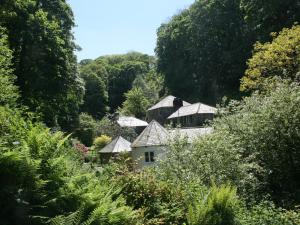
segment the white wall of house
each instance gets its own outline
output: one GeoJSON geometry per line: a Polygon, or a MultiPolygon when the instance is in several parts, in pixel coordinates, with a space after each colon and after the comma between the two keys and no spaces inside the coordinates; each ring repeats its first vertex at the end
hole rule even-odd
{"type": "Polygon", "coordinates": [[[131,155],[133,160],[135,164],[135,169],[141,170],[142,169],[148,167],[154,166],[158,164],[160,160],[161,160],[164,158],[166,151],[166,146],[150,146],[148,147],[144,147],[132,148],[131,155]],[[151,155],[153,152],[154,160],[155,161],[151,160],[151,155]],[[149,157],[147,161],[146,159],[146,153],[149,157]]]}

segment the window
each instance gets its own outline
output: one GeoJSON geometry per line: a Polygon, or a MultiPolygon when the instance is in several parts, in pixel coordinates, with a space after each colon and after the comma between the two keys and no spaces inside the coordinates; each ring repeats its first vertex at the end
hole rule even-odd
{"type": "Polygon", "coordinates": [[[154,152],[145,152],[145,162],[154,162],[155,161],[154,156],[154,152]]]}
{"type": "Polygon", "coordinates": [[[150,161],[153,162],[154,162],[154,152],[150,152],[150,161]]]}
{"type": "Polygon", "coordinates": [[[145,152],[145,162],[149,162],[149,152],[145,152]]]}

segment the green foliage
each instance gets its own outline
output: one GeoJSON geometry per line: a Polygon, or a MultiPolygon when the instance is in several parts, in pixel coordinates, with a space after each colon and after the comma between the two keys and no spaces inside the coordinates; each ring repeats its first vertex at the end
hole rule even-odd
{"type": "Polygon", "coordinates": [[[108,117],[104,117],[101,121],[99,121],[97,128],[97,135],[106,135],[112,138],[113,139],[119,136],[121,136],[127,140],[132,141],[137,137],[137,134],[133,128],[121,127],[120,127],[114,119],[109,119],[108,117]]]}
{"type": "Polygon", "coordinates": [[[244,29],[245,25],[242,14],[240,10],[240,2],[235,0],[208,0],[206,1],[196,1],[187,9],[176,15],[167,24],[162,24],[158,31],[158,38],[156,52],[158,59],[158,69],[165,77],[165,85],[170,91],[174,95],[190,101],[199,101],[214,104],[224,96],[235,97],[239,96],[238,88],[240,79],[245,69],[245,62],[248,57],[252,44],[244,29]]]}
{"type": "Polygon", "coordinates": [[[286,27],[290,27],[296,22],[300,22],[300,6],[298,1],[292,0],[287,0],[283,1],[277,0],[266,0],[262,1],[250,0],[241,0],[241,8],[243,12],[244,18],[247,23],[248,27],[251,31],[255,32],[255,37],[259,40],[264,42],[270,39],[269,33],[274,32],[279,32],[282,28],[286,27]]]}
{"type": "Polygon", "coordinates": [[[170,146],[170,151],[167,152],[167,158],[166,162],[162,162],[162,176],[175,182],[186,182],[190,180],[209,185],[212,179],[218,185],[228,181],[237,186],[239,193],[248,200],[254,197],[259,198],[266,194],[270,194],[273,199],[279,204],[286,206],[296,204],[300,202],[299,195],[300,185],[298,181],[299,173],[297,169],[299,166],[299,150],[300,143],[299,126],[300,116],[299,112],[300,104],[299,99],[300,90],[298,85],[288,85],[283,82],[274,91],[264,95],[254,95],[246,98],[239,103],[232,101],[226,109],[220,109],[220,116],[213,122],[214,132],[210,135],[204,136],[191,145],[181,141],[175,142],[170,146]]]}
{"type": "Polygon", "coordinates": [[[12,52],[9,48],[7,38],[7,34],[6,36],[5,31],[1,26],[0,29],[0,103],[1,105],[5,105],[7,104],[14,107],[19,96],[17,87],[14,84],[15,78],[16,78],[13,74],[12,64],[11,59],[12,61],[12,52]]]}
{"type": "Polygon", "coordinates": [[[149,107],[149,103],[145,96],[144,95],[142,90],[143,89],[134,87],[134,88],[129,91],[125,94],[126,98],[125,103],[124,101],[121,109],[122,110],[120,110],[122,114],[136,117],[141,119],[145,117],[147,108],[149,107]]]}
{"type": "Polygon", "coordinates": [[[260,224],[269,225],[296,225],[300,223],[300,215],[299,210],[287,210],[280,208],[276,208],[272,202],[269,202],[266,201],[254,206],[249,210],[243,210],[238,217],[241,224],[246,225],[260,224]]]}
{"type": "MultiPolygon", "coordinates": [[[[264,1],[250,0],[209,0],[203,1],[197,0],[187,9],[174,16],[169,22],[160,26],[157,33],[158,38],[157,42],[156,53],[158,57],[158,71],[164,75],[165,79],[165,85],[170,91],[174,95],[190,101],[201,101],[212,104],[220,101],[223,96],[236,99],[240,97],[239,88],[240,81],[246,69],[246,60],[250,57],[253,44],[258,40],[264,42],[269,40],[269,34],[272,32],[278,32],[285,27],[290,27],[296,22],[300,22],[299,3],[295,0],[268,0],[264,1]]],[[[290,49],[290,47],[282,46],[282,49],[290,49]]]]}
{"type": "Polygon", "coordinates": [[[181,189],[172,186],[165,182],[160,181],[152,174],[147,171],[139,174],[127,173],[123,171],[123,175],[118,178],[118,181],[122,187],[123,186],[122,192],[126,199],[127,204],[131,206],[138,211],[142,220],[142,224],[182,224],[185,220],[184,214],[185,212],[183,194],[181,189]]]}
{"type": "Polygon", "coordinates": [[[2,170],[0,171],[1,186],[0,202],[2,206],[0,224],[46,224],[53,219],[53,223],[64,224],[58,221],[69,221],[72,225],[76,219],[87,224],[134,224],[135,213],[131,208],[126,206],[123,198],[119,193],[118,188],[111,187],[107,182],[100,182],[93,171],[87,168],[83,165],[81,156],[72,148],[69,139],[62,132],[53,133],[41,125],[32,123],[23,119],[18,112],[16,113],[9,109],[4,107],[0,107],[0,141],[1,149],[0,162],[2,170]]]}
{"type": "Polygon", "coordinates": [[[88,73],[81,72],[81,76],[83,79],[85,83],[85,89],[84,102],[82,106],[81,107],[81,111],[89,114],[98,119],[103,117],[107,111],[107,104],[108,98],[106,88],[106,86],[102,79],[100,78],[95,74],[91,72],[91,73],[86,72],[88,73]]]}
{"type": "Polygon", "coordinates": [[[129,140],[133,141],[137,136],[136,132],[132,128],[120,127],[114,119],[110,119],[107,117],[103,117],[100,121],[95,119],[91,116],[85,113],[81,113],[79,117],[79,123],[78,127],[75,131],[74,133],[74,137],[78,138],[81,142],[87,146],[92,146],[94,139],[99,136],[104,135],[111,137],[113,139],[119,136],[121,136],[128,140],[129,140]]]}
{"type": "MultiPolygon", "coordinates": [[[[157,93],[162,89],[160,85],[161,83],[161,78],[155,71],[155,65],[156,63],[154,57],[135,52],[131,52],[123,55],[118,55],[104,56],[100,57],[95,60],[89,60],[81,62],[80,71],[85,76],[92,76],[96,75],[102,82],[105,88],[105,93],[102,92],[102,86],[101,88],[102,98],[108,94],[108,102],[102,101],[104,105],[92,110],[102,112],[109,106],[111,112],[113,112],[119,108],[125,100],[124,94],[131,90],[133,86],[137,86],[143,89],[145,84],[147,87],[144,92],[147,92],[147,96],[151,95],[152,97],[157,95],[157,93]],[[157,88],[158,92],[154,92],[153,87],[157,88]],[[142,83],[135,80],[143,80],[142,83]]],[[[90,108],[92,109],[93,105],[91,103],[90,108]]],[[[87,109],[83,109],[83,111],[87,111],[87,109]]],[[[100,91],[95,92],[93,88],[93,93],[100,91]]]]}
{"type": "Polygon", "coordinates": [[[95,148],[95,149],[99,151],[100,150],[104,147],[109,143],[110,143],[112,139],[110,139],[112,138],[106,135],[102,135],[94,139],[93,145],[95,148]]]}
{"type": "Polygon", "coordinates": [[[108,110],[108,97],[107,84],[108,74],[105,67],[101,64],[98,64],[92,60],[85,62],[81,62],[80,71],[80,75],[85,82],[85,90],[84,102],[81,108],[81,112],[86,112],[91,115],[95,118],[99,119],[103,117],[108,110]]]}
{"type": "Polygon", "coordinates": [[[233,225],[238,223],[235,220],[235,212],[238,205],[238,202],[236,194],[236,189],[228,185],[228,186],[223,185],[219,187],[213,185],[210,189],[208,193],[204,194],[205,193],[200,193],[199,199],[194,200],[194,204],[190,205],[187,217],[188,224],[191,225],[233,225]]]}
{"type": "Polygon", "coordinates": [[[87,146],[91,146],[93,143],[93,141],[97,134],[96,132],[97,128],[97,121],[91,116],[85,113],[81,113],[79,117],[79,123],[78,127],[75,131],[74,136],[78,138],[81,142],[87,146]]]}
{"type": "Polygon", "coordinates": [[[283,29],[278,35],[273,33],[273,40],[270,44],[269,42],[262,44],[258,42],[254,47],[254,52],[252,58],[248,62],[248,68],[246,71],[244,76],[241,81],[241,90],[246,91],[261,90],[270,87],[272,82],[272,78],[276,77],[280,77],[285,79],[289,79],[295,81],[300,79],[300,36],[300,26],[298,25],[288,29],[283,29]]]}
{"type": "MultiPolygon", "coordinates": [[[[222,131],[211,134],[200,138],[192,144],[188,143],[187,138],[178,136],[171,140],[166,155],[166,160],[162,160],[160,167],[156,170],[164,180],[168,180],[179,185],[189,184],[192,182],[209,186],[213,180],[218,186],[229,181],[236,185],[240,184],[241,180],[247,180],[248,176],[245,172],[246,165],[242,159],[241,160],[240,148],[235,145],[235,138],[223,129],[222,131]]],[[[250,183],[255,183],[255,179],[250,179],[250,183]]]]}
{"type": "Polygon", "coordinates": [[[45,123],[50,126],[59,126],[67,130],[74,129],[73,125],[77,123],[79,107],[82,98],[83,90],[82,83],[78,77],[77,71],[76,58],[74,54],[75,46],[73,41],[72,28],[74,25],[74,20],[72,12],[69,5],[63,0],[49,1],[51,0],[33,0],[15,1],[5,0],[0,3],[1,10],[0,15],[0,25],[7,29],[9,45],[13,51],[13,56],[12,61],[15,75],[17,76],[17,85],[19,86],[22,100],[32,111],[37,111],[45,123]]]}

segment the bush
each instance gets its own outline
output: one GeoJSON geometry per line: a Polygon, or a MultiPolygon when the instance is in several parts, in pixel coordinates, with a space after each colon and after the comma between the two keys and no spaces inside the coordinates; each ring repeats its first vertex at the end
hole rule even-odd
{"type": "Polygon", "coordinates": [[[97,121],[93,119],[93,117],[88,114],[84,113],[81,113],[79,116],[79,123],[78,127],[75,131],[74,136],[78,138],[83,144],[87,146],[91,146],[93,143],[94,138],[96,137],[97,121]]]}
{"type": "Polygon", "coordinates": [[[275,202],[283,206],[289,206],[300,202],[300,185],[299,180],[300,154],[299,150],[300,142],[299,126],[300,122],[300,87],[295,84],[290,85],[282,81],[274,91],[263,95],[254,94],[240,102],[231,102],[227,108],[219,110],[220,116],[213,121],[214,132],[201,138],[191,145],[177,140],[171,144],[165,160],[162,164],[160,172],[165,179],[178,180],[178,182],[185,182],[190,179],[209,186],[212,180],[219,186],[229,181],[237,187],[239,193],[249,200],[253,198],[259,199],[266,194],[270,194],[275,202]]]}
{"type": "Polygon", "coordinates": [[[104,147],[111,142],[112,139],[110,139],[112,138],[106,135],[102,135],[94,139],[93,145],[96,151],[98,151],[102,149],[104,147]]]}
{"type": "Polygon", "coordinates": [[[276,208],[272,202],[265,201],[255,206],[254,206],[250,209],[241,211],[241,212],[238,217],[241,224],[244,225],[262,224],[267,225],[296,225],[300,224],[300,213],[299,209],[298,211],[287,210],[280,208],[276,208]]]}
{"type": "MultiPolygon", "coordinates": [[[[13,111],[4,107],[0,107],[0,165],[2,169],[0,173],[1,188],[0,201],[1,207],[0,220],[0,224],[47,224],[51,221],[64,221],[65,217],[76,214],[79,210],[84,209],[84,213],[80,217],[80,222],[86,221],[89,224],[135,224],[135,213],[130,207],[126,206],[124,199],[120,194],[118,188],[113,187],[106,181],[100,182],[100,180],[90,168],[86,168],[82,162],[82,155],[78,151],[73,148],[69,137],[60,132],[52,132],[40,124],[34,124],[22,118],[17,110],[13,111]]],[[[66,224],[64,222],[55,224],[66,224]]]]}
{"type": "Polygon", "coordinates": [[[150,172],[143,171],[145,172],[137,174],[131,173],[127,173],[122,175],[118,177],[118,182],[120,186],[123,186],[122,193],[125,196],[127,204],[132,207],[139,212],[143,224],[147,224],[151,225],[160,224],[182,224],[185,220],[185,216],[186,209],[182,191],[180,188],[170,185],[166,182],[160,181],[150,172]]]}
{"type": "Polygon", "coordinates": [[[200,193],[200,196],[195,200],[193,204],[189,206],[189,211],[187,216],[188,224],[191,225],[230,225],[237,224],[235,217],[236,211],[238,204],[236,193],[236,189],[228,185],[227,186],[223,185],[219,187],[214,185],[209,189],[208,193],[200,193]]]}

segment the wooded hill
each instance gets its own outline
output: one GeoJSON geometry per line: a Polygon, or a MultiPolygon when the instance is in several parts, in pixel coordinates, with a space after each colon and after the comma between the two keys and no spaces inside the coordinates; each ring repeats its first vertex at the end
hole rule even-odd
{"type": "Polygon", "coordinates": [[[74,52],[77,48],[72,32],[74,25],[73,11],[65,0],[1,0],[0,5],[0,86],[0,225],[47,224],[63,225],[70,224],[137,224],[242,225],[265,224],[269,225],[300,224],[299,206],[300,202],[300,132],[300,89],[299,85],[300,57],[300,5],[298,0],[264,0],[199,0],[158,28],[158,37],[155,57],[133,52],[124,55],[102,56],[94,60],[83,60],[78,65],[74,52]],[[116,136],[134,136],[133,130],[121,129],[116,125],[109,114],[117,112],[143,118],[148,107],[166,94],[172,94],[184,99],[212,104],[219,103],[219,112],[216,119],[210,124],[214,129],[213,133],[188,144],[183,136],[170,142],[166,158],[159,167],[139,173],[132,170],[132,164],[125,154],[106,165],[99,165],[95,156],[91,154],[91,149],[96,149],[116,136]]]}

